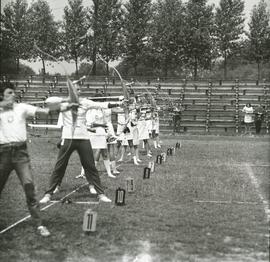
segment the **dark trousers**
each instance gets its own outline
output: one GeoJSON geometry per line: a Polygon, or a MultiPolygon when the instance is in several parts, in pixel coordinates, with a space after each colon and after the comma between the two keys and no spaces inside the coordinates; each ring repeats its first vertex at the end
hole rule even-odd
{"type": "Polygon", "coordinates": [[[10,174],[14,170],[15,170],[23,188],[25,193],[28,208],[31,215],[34,220],[38,226],[41,225],[40,211],[38,202],[36,198],[36,194],[32,175],[31,170],[30,161],[27,149],[27,146],[25,142],[20,143],[1,144],[0,147],[0,195],[4,187],[10,174]]]}
{"type": "Polygon", "coordinates": [[[255,123],[256,134],[259,134],[261,130],[262,120],[256,120],[255,123]]]}
{"type": "Polygon", "coordinates": [[[65,139],[63,144],[60,148],[58,155],[57,161],[54,168],[53,172],[50,178],[49,189],[44,193],[52,195],[57,185],[61,184],[63,178],[71,155],[75,151],[77,151],[79,155],[81,163],[85,171],[85,175],[87,180],[89,184],[94,185],[95,188],[98,194],[103,194],[104,192],[103,187],[102,189],[100,178],[97,169],[96,170],[91,144],[89,140],[71,139],[65,139]]]}

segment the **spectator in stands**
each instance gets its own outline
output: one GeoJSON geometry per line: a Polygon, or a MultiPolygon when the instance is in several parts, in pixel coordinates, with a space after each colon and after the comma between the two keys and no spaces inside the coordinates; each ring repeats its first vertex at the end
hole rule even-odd
{"type": "Polygon", "coordinates": [[[242,110],[242,111],[244,114],[245,133],[245,134],[249,133],[251,136],[251,128],[254,122],[253,116],[254,112],[254,110],[250,103],[247,103],[242,110]]]}
{"type": "Polygon", "coordinates": [[[264,111],[263,107],[259,104],[259,105],[255,110],[254,112],[255,116],[255,126],[256,134],[259,134],[261,130],[262,121],[263,119],[264,111]]]}
{"type": "Polygon", "coordinates": [[[36,196],[35,188],[30,166],[30,158],[28,154],[26,139],[27,141],[26,118],[30,116],[34,116],[38,113],[47,115],[49,112],[49,108],[42,108],[22,103],[16,103],[15,100],[14,84],[7,82],[0,87],[0,195],[5,185],[12,170],[15,170],[25,193],[27,205],[32,218],[34,219],[38,231],[41,236],[48,236],[51,234],[43,224],[41,218],[39,206],[36,196]]]}

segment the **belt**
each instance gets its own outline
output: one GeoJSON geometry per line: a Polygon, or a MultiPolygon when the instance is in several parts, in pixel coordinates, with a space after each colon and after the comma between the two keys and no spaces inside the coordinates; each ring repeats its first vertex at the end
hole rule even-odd
{"type": "Polygon", "coordinates": [[[26,142],[9,142],[11,143],[0,144],[0,148],[4,149],[5,148],[24,148],[24,150],[27,146],[26,142]]]}

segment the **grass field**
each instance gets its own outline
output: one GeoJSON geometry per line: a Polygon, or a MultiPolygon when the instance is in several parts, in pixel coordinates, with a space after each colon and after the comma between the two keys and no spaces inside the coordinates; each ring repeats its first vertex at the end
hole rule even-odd
{"type": "MultiPolygon", "coordinates": [[[[182,141],[182,148],[173,156],[168,156],[167,161],[161,165],[157,165],[149,180],[143,180],[143,168],[148,165],[148,159],[143,155],[144,163],[136,167],[130,162],[126,162],[119,167],[122,171],[120,176],[114,180],[105,176],[102,163],[98,166],[103,184],[107,187],[106,194],[114,200],[117,186],[125,187],[125,178],[134,177],[137,192],[126,194],[126,206],[118,206],[103,203],[93,207],[98,213],[96,233],[85,234],[82,230],[83,215],[88,206],[72,204],[56,204],[42,212],[44,220],[52,235],[48,238],[43,238],[36,234],[31,220],[26,220],[0,236],[0,261],[51,261],[83,262],[94,261],[121,261],[125,262],[138,261],[144,262],[191,261],[269,261],[269,200],[269,137],[190,136],[186,135],[177,137],[162,137],[163,145],[161,151],[154,151],[154,158],[160,152],[166,151],[168,146],[174,146],[177,141],[182,141]]],[[[48,184],[48,179],[56,159],[57,149],[55,145],[58,139],[44,138],[33,138],[29,146],[39,200],[48,184]]],[[[0,231],[28,214],[23,193],[16,176],[12,174],[2,194],[0,201],[0,231]]],[[[62,186],[62,191],[54,197],[60,199],[86,181],[74,178],[80,171],[79,159],[76,153],[71,158],[62,186]]],[[[71,196],[72,200],[85,200],[89,199],[87,187],[83,187],[71,196]]]]}

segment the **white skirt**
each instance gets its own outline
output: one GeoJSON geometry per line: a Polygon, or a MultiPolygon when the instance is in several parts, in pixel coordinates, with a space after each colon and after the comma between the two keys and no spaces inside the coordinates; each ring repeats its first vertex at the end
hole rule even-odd
{"type": "Polygon", "coordinates": [[[144,121],[138,121],[137,127],[138,129],[139,136],[139,140],[149,139],[149,132],[147,124],[146,126],[146,121],[142,120],[144,121]]]}
{"type": "Polygon", "coordinates": [[[96,129],[96,133],[90,132],[89,133],[90,142],[91,142],[92,149],[106,149],[107,147],[107,140],[106,142],[107,135],[104,129],[105,128],[99,127],[97,128],[96,129]]]}
{"type": "Polygon", "coordinates": [[[145,120],[146,125],[149,133],[152,133],[152,120],[145,120]]]}

